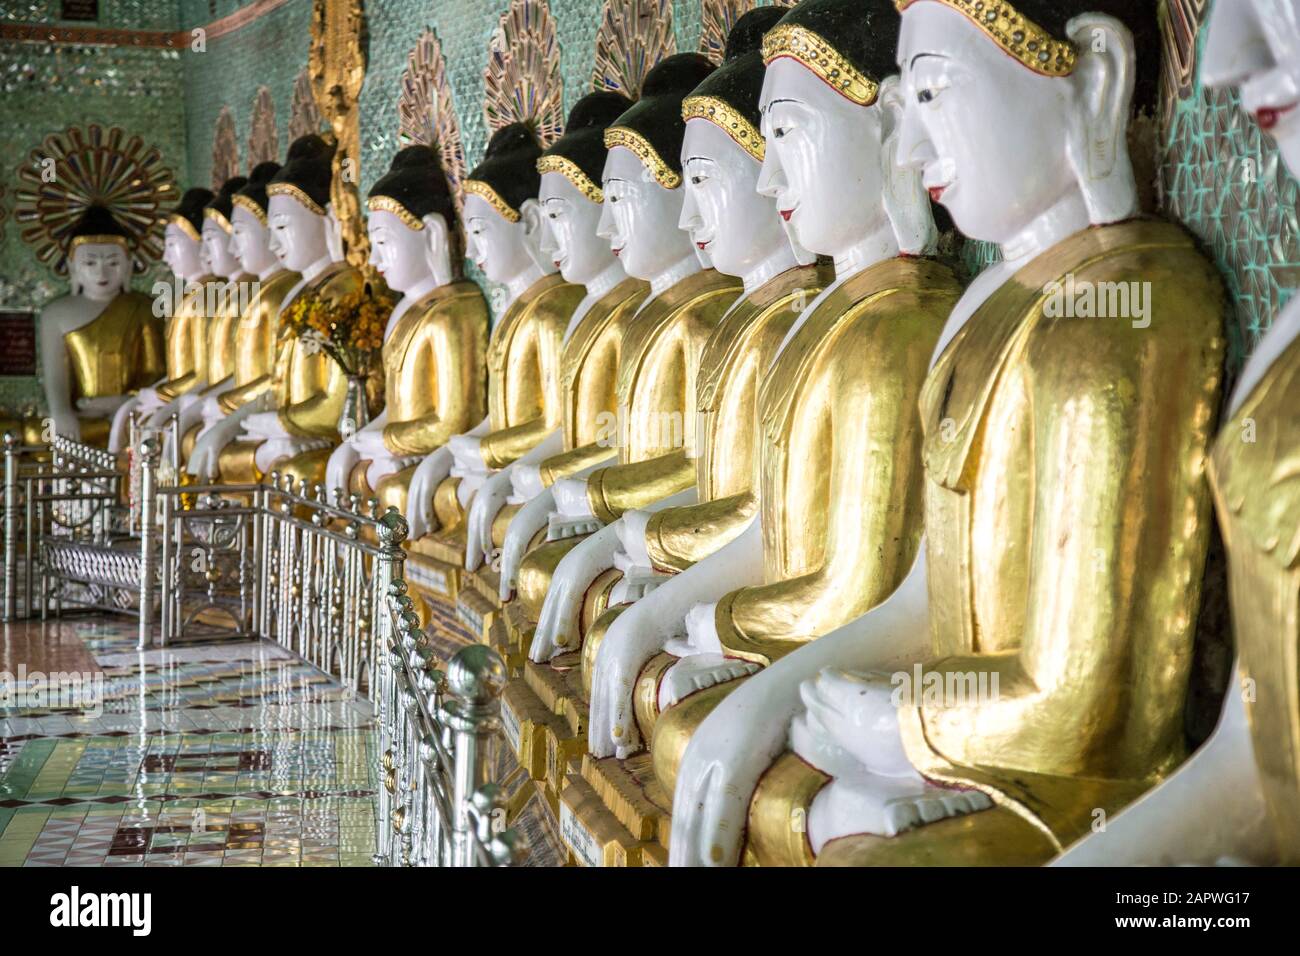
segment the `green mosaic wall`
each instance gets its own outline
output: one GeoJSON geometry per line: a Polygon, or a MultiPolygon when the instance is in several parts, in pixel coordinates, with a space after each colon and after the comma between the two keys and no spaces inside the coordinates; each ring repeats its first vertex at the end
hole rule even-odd
{"type": "MultiPolygon", "coordinates": [[[[0,156],[4,157],[0,180],[6,194],[0,199],[9,214],[0,225],[0,310],[36,310],[49,299],[66,291],[64,282],[37,261],[20,239],[12,214],[16,186],[15,169],[48,134],[92,122],[121,128],[160,148],[166,163],[182,175],[185,165],[184,83],[179,54],[170,50],[0,42],[0,156]]],[[[91,26],[171,31],[178,26],[175,0],[100,0],[101,20],[91,26]]],[[[59,0],[31,0],[0,3],[0,22],[58,23],[59,0]]],[[[0,410],[21,409],[41,398],[36,378],[0,377],[0,410]]],[[[137,288],[148,288],[153,275],[137,278],[137,288]]]]}

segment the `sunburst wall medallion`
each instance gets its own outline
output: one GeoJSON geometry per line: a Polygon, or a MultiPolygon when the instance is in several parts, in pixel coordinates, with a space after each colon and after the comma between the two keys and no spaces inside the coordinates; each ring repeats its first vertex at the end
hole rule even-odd
{"type": "Polygon", "coordinates": [[[257,165],[263,162],[279,160],[278,136],[273,99],[269,87],[263,86],[258,89],[254,102],[250,122],[250,130],[247,148],[247,161],[250,172],[257,165]]]}
{"type": "Polygon", "coordinates": [[[560,73],[560,55],[555,22],[544,0],[513,0],[489,40],[488,64],[484,74],[484,114],[488,129],[494,132],[513,122],[524,122],[532,126],[544,148],[560,136],[564,124],[562,79],[560,73]]]}
{"type": "Polygon", "coordinates": [[[324,120],[314,97],[309,69],[304,67],[297,76],[294,83],[288,127],[288,135],[291,143],[304,135],[323,132],[324,120]]]}
{"type": "Polygon", "coordinates": [[[215,192],[227,179],[240,174],[239,147],[233,114],[229,106],[224,106],[217,119],[213,141],[211,170],[212,188],[215,192]]]}
{"type": "Polygon", "coordinates": [[[436,149],[454,195],[459,203],[459,187],[465,176],[467,167],[458,118],[453,105],[451,89],[439,41],[433,30],[425,30],[407,56],[408,65],[401,78],[398,103],[400,143],[404,146],[417,143],[432,146],[436,149]]]}
{"type": "Polygon", "coordinates": [[[632,99],[638,98],[645,75],[662,59],[676,52],[671,0],[605,0],[595,45],[595,63],[592,79],[592,89],[622,92],[632,99]]]}
{"type": "Polygon", "coordinates": [[[89,205],[105,206],[131,235],[137,272],[161,256],[164,225],[163,209],[177,201],[177,190],[172,172],[163,162],[159,149],[145,146],[139,135],[128,139],[120,128],[74,127],[46,137],[16,172],[21,186],[16,193],[15,219],[20,227],[20,238],[33,247],[38,260],[53,266],[58,273],[65,273],[67,236],[89,205]]]}
{"type": "MultiPolygon", "coordinates": [[[[720,64],[724,58],[726,38],[737,20],[758,5],[752,0],[703,0],[701,8],[701,33],[699,51],[710,58],[714,63],[720,64]]],[[[775,0],[774,6],[788,7],[794,4],[788,0],[775,0]]]]}

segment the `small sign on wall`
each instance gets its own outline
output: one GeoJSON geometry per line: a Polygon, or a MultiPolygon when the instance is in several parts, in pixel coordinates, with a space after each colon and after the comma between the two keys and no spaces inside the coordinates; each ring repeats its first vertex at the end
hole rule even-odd
{"type": "Polygon", "coordinates": [[[76,21],[98,21],[98,0],[62,0],[61,11],[61,19],[76,21]]]}
{"type": "Polygon", "coordinates": [[[31,312],[0,311],[0,376],[32,376],[37,375],[36,316],[31,312]]]}

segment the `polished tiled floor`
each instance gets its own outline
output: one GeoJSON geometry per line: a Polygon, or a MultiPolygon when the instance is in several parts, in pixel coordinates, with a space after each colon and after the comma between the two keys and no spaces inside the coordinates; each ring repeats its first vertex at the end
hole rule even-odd
{"type": "Polygon", "coordinates": [[[5,866],[310,866],[369,865],[374,848],[374,738],[369,704],[348,694],[337,682],[275,645],[263,642],[201,645],[139,654],[134,648],[134,627],[126,619],[84,618],[5,626],[0,646],[4,697],[0,701],[0,865],[5,866]],[[82,692],[57,696],[36,694],[43,674],[57,671],[87,673],[82,692]]]}

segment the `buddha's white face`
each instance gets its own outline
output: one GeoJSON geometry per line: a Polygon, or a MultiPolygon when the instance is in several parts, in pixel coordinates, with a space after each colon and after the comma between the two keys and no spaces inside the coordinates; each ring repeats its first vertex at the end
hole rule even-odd
{"type": "Polygon", "coordinates": [[[204,270],[223,278],[232,278],[241,271],[240,261],[230,251],[230,236],[214,220],[205,218],[202,232],[201,253],[204,270]]]}
{"type": "Polygon", "coordinates": [[[231,218],[232,230],[228,246],[229,252],[239,260],[243,270],[251,274],[260,275],[278,263],[277,259],[269,248],[270,232],[268,227],[263,225],[253,213],[241,206],[237,205],[233,209],[231,218]]]}
{"type": "Polygon", "coordinates": [[[74,291],[94,301],[106,301],[112,299],[127,287],[131,266],[129,257],[125,249],[117,243],[83,243],[74,250],[68,264],[69,274],[74,291]]]}
{"type": "Polygon", "coordinates": [[[647,280],[663,273],[690,253],[686,236],[678,229],[683,199],[682,189],[666,189],[657,182],[635,154],[623,147],[617,146],[609,150],[603,173],[603,192],[604,196],[598,230],[628,275],[647,280]]]}
{"type": "Polygon", "coordinates": [[[291,195],[279,194],[270,196],[268,203],[269,248],[286,269],[299,272],[329,256],[326,217],[313,212],[291,195]]]}
{"type": "Polygon", "coordinates": [[[510,222],[502,216],[482,197],[471,193],[466,196],[464,206],[467,252],[469,257],[491,282],[506,283],[529,268],[532,262],[527,252],[524,221],[510,222]]]}
{"type": "Polygon", "coordinates": [[[842,96],[797,61],[781,57],[767,67],[760,101],[762,132],[766,140],[765,158],[758,181],[758,191],[775,201],[778,214],[788,223],[798,243],[812,252],[833,256],[854,245],[882,212],[880,154],[882,138],[882,119],[877,106],[862,107],[842,96]]]}
{"type": "Polygon", "coordinates": [[[163,260],[175,275],[183,279],[197,277],[203,270],[201,243],[193,239],[174,224],[170,223],[165,227],[163,260]]]}
{"type": "Polygon", "coordinates": [[[587,198],[563,174],[551,172],[542,174],[539,198],[542,213],[541,252],[556,267],[567,282],[585,285],[617,262],[608,243],[597,232],[603,205],[587,198]]]}
{"type": "Polygon", "coordinates": [[[371,247],[370,261],[384,278],[386,284],[395,291],[404,293],[429,277],[430,269],[427,229],[415,230],[408,227],[393,213],[382,210],[369,212],[367,223],[371,247]]]}
{"type": "Polygon", "coordinates": [[[1072,84],[1065,79],[1040,76],[1009,56],[963,15],[939,3],[918,3],[904,11],[898,53],[903,86],[904,116],[898,151],[901,164],[922,166],[924,183],[933,199],[948,208],[958,229],[971,238],[1003,244],[1021,233],[1034,219],[1078,186],[1067,153],[1072,126],[1083,122],[1072,84]]]}
{"type": "Polygon", "coordinates": [[[1208,26],[1208,34],[1201,69],[1204,82],[1210,86],[1239,86],[1242,106],[1276,142],[1283,159],[1293,175],[1300,175],[1300,9],[1300,0],[1215,0],[1208,26]]]}
{"type": "Polygon", "coordinates": [[[717,270],[728,275],[745,276],[789,242],[773,200],[757,191],[760,163],[714,123],[701,119],[692,119],[687,123],[682,152],[683,177],[685,193],[680,223],[698,249],[707,254],[717,270]]]}

